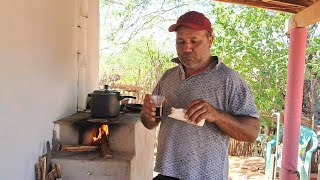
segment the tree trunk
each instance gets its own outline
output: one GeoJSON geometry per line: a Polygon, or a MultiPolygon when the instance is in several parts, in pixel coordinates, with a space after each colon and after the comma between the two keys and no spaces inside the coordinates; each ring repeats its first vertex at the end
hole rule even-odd
{"type": "MultiPolygon", "coordinates": [[[[303,98],[303,102],[302,115],[308,118],[313,121],[312,124],[312,128],[317,134],[318,128],[317,129],[318,126],[317,122],[318,118],[318,93],[317,91],[318,87],[318,83],[317,79],[313,79],[311,80],[305,80],[304,85],[303,98]]],[[[317,164],[316,159],[319,157],[316,157],[316,153],[314,153],[312,157],[311,168],[311,172],[317,172],[317,164]]]]}
{"type": "Polygon", "coordinates": [[[312,128],[316,133],[317,131],[317,126],[318,110],[318,106],[317,108],[318,102],[318,97],[317,88],[318,84],[317,79],[313,79],[311,80],[305,80],[304,86],[303,99],[303,103],[302,112],[303,116],[313,120],[313,124],[312,128]]]}

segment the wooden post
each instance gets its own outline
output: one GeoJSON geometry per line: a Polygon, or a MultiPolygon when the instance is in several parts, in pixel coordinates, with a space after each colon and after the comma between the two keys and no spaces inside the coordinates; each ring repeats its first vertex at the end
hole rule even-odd
{"type": "Polygon", "coordinates": [[[281,177],[280,179],[287,180],[296,180],[297,174],[291,172],[296,171],[298,154],[300,131],[301,118],[302,104],[303,88],[304,80],[304,71],[306,48],[307,32],[307,28],[294,28],[290,30],[290,36],[289,55],[288,66],[287,81],[285,103],[284,125],[283,142],[281,177]]]}

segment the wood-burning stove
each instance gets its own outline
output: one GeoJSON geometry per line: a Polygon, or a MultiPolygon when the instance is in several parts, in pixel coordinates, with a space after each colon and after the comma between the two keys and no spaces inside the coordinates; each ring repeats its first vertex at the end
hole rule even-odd
{"type": "Polygon", "coordinates": [[[98,119],[92,118],[88,112],[79,112],[54,122],[55,126],[53,134],[53,145],[54,155],[51,161],[57,162],[61,165],[62,175],[62,179],[73,180],[87,180],[91,179],[98,180],[137,180],[152,179],[153,167],[154,145],[154,132],[145,128],[140,121],[139,114],[130,112],[123,114],[115,118],[103,119],[98,119]],[[90,137],[97,137],[98,128],[102,125],[107,125],[109,132],[106,139],[98,144],[92,144],[90,137]],[[106,147],[102,147],[101,143],[105,143],[109,152],[103,154],[102,151],[106,151],[106,147]],[[76,151],[75,149],[83,147],[84,149],[76,151]]]}

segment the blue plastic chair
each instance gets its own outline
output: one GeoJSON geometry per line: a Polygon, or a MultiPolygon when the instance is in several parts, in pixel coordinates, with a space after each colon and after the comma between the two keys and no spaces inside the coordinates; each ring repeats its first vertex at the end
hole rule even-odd
{"type": "MultiPolygon", "coordinates": [[[[259,134],[256,140],[258,143],[259,141],[261,145],[261,149],[263,154],[264,159],[266,160],[266,149],[265,151],[266,137],[267,137],[266,134],[259,134]]],[[[255,151],[259,151],[257,149],[257,145],[255,141],[254,145],[255,151]]],[[[255,153],[256,155],[258,154],[256,153],[255,153]]]]}
{"type": "MultiPolygon", "coordinates": [[[[297,170],[298,170],[300,176],[300,180],[309,180],[310,177],[311,163],[312,154],[317,150],[318,146],[318,139],[316,133],[309,128],[308,127],[300,126],[300,137],[299,146],[300,152],[306,152],[302,154],[299,154],[298,162],[298,166],[297,170]],[[312,144],[311,148],[307,151],[306,150],[307,146],[311,140],[312,144]]],[[[265,175],[265,179],[269,179],[270,173],[270,169],[271,159],[272,149],[276,144],[276,137],[267,143],[266,162],[265,175]]],[[[277,167],[281,167],[281,156],[282,156],[281,152],[277,155],[278,157],[277,167]]],[[[283,133],[283,128],[281,128],[279,136],[280,139],[282,139],[283,133]]]]}
{"type": "MultiPolygon", "coordinates": [[[[276,144],[276,137],[277,139],[276,135],[272,140],[267,143],[265,159],[266,164],[265,171],[265,178],[266,180],[269,179],[270,173],[271,159],[272,151],[273,153],[272,149],[276,144]]],[[[283,128],[281,127],[279,135],[279,139],[282,139],[283,133],[283,128]]]]}

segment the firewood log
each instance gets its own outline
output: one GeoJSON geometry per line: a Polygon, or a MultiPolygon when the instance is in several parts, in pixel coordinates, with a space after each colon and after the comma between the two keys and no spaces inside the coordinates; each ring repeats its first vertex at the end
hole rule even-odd
{"type": "Polygon", "coordinates": [[[46,176],[46,156],[42,156],[40,159],[40,163],[41,173],[41,180],[45,180],[46,176]]]}
{"type": "Polygon", "coordinates": [[[84,152],[95,151],[99,149],[99,147],[97,146],[89,146],[73,145],[61,145],[60,150],[61,151],[77,152],[84,152]]]}
{"type": "Polygon", "coordinates": [[[56,178],[56,172],[54,168],[53,170],[52,170],[47,174],[46,179],[47,180],[55,180],[56,178]]]}
{"type": "Polygon", "coordinates": [[[51,169],[51,158],[52,154],[51,150],[50,143],[48,140],[46,143],[47,151],[46,166],[46,173],[49,173],[51,169]]]}
{"type": "Polygon", "coordinates": [[[108,136],[105,134],[103,134],[100,141],[100,147],[101,153],[103,157],[111,157],[111,153],[110,149],[108,145],[108,136]]]}
{"type": "Polygon", "coordinates": [[[36,180],[41,180],[41,168],[39,163],[38,161],[35,165],[35,170],[36,180]]]}
{"type": "Polygon", "coordinates": [[[61,177],[61,169],[60,164],[56,163],[54,163],[53,167],[55,168],[57,177],[61,178],[59,177],[61,177]]]}

